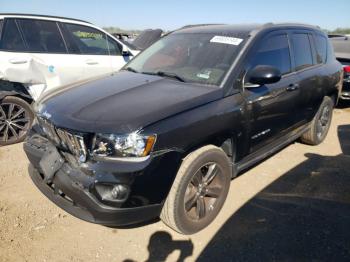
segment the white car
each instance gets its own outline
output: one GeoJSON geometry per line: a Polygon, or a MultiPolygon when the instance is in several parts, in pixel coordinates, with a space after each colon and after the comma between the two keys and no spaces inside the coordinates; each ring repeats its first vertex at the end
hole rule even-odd
{"type": "Polygon", "coordinates": [[[59,17],[35,15],[11,14],[0,14],[0,146],[19,142],[23,140],[33,120],[33,114],[30,104],[37,99],[43,93],[49,90],[109,74],[117,71],[136,55],[139,51],[131,49],[107,32],[87,22],[81,20],[59,17]]]}

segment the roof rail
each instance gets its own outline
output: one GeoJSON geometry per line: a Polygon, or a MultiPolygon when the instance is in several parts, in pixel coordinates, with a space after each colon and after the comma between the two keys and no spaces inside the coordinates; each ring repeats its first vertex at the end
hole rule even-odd
{"type": "Polygon", "coordinates": [[[196,27],[205,26],[220,25],[224,25],[226,24],[218,23],[214,23],[210,24],[194,24],[186,25],[176,30],[183,29],[196,27]]]}
{"type": "Polygon", "coordinates": [[[0,16],[25,16],[40,17],[44,18],[45,17],[49,18],[64,19],[75,21],[83,22],[85,23],[92,24],[89,22],[84,20],[72,18],[58,16],[46,15],[32,14],[14,13],[0,13],[0,16]]]}

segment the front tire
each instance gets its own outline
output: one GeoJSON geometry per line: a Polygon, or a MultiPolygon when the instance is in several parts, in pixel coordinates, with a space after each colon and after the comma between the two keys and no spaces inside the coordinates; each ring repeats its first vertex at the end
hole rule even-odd
{"type": "Polygon", "coordinates": [[[0,103],[0,146],[8,145],[18,143],[24,141],[25,137],[33,122],[34,116],[31,106],[27,102],[20,98],[12,96],[8,96],[3,99],[0,103]]]}
{"type": "Polygon", "coordinates": [[[326,137],[330,127],[331,123],[334,105],[333,101],[330,97],[326,96],[320,106],[318,111],[313,119],[309,130],[301,136],[301,141],[306,144],[313,145],[317,145],[324,141],[325,137],[326,137]]]}
{"type": "Polygon", "coordinates": [[[183,160],[171,189],[163,207],[160,217],[163,222],[176,231],[183,234],[192,234],[201,230],[210,224],[218,214],[222,207],[226,199],[229,189],[231,177],[231,169],[228,157],[223,150],[212,145],[207,145],[191,153],[183,160]]]}

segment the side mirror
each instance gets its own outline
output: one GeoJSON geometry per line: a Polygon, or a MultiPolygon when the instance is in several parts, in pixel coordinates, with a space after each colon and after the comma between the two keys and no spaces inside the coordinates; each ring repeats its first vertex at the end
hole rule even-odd
{"type": "Polygon", "coordinates": [[[280,80],[282,76],[280,70],[274,67],[266,65],[258,65],[249,71],[246,76],[246,87],[254,87],[263,85],[268,84],[277,83],[275,82],[281,81],[280,80]]]}
{"type": "Polygon", "coordinates": [[[122,51],[122,56],[130,56],[131,54],[128,48],[124,45],[123,44],[122,51]]]}

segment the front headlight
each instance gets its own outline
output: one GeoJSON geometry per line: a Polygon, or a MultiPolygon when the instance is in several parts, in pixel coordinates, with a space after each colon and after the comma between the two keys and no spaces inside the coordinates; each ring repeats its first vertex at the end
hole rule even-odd
{"type": "Polygon", "coordinates": [[[93,146],[92,154],[96,156],[103,157],[143,157],[148,155],[152,149],[156,140],[156,136],[154,135],[147,136],[141,135],[137,133],[133,133],[126,135],[104,134],[96,134],[93,143],[92,148],[93,146]]]}

